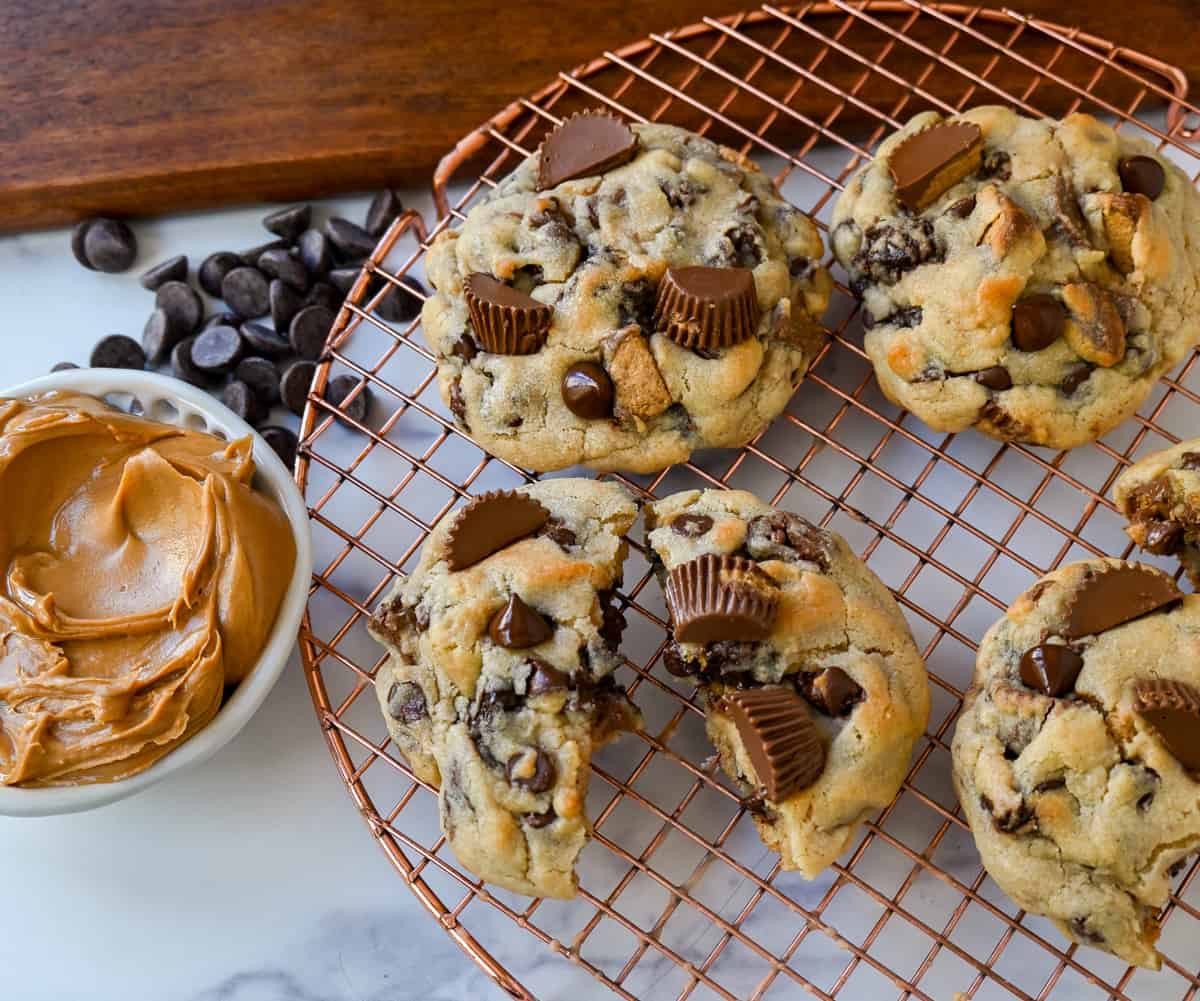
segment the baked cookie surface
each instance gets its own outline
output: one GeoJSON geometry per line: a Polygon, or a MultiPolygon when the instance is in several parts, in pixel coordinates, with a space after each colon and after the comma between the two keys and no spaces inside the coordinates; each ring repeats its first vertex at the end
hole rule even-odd
{"type": "Polygon", "coordinates": [[[1125,531],[1140,548],[1157,555],[1179,557],[1194,586],[1200,587],[1200,437],[1147,456],[1123,472],[1114,484],[1114,495],[1118,506],[1130,523],[1125,531]]]}
{"type": "Polygon", "coordinates": [[[921,113],[880,146],[875,159],[850,181],[835,208],[830,242],[864,307],[865,345],[885,394],[939,432],[974,428],[996,438],[1069,449],[1094,440],[1134,413],[1161,375],[1181,360],[1200,338],[1200,197],[1184,173],[1146,144],[1079,112],[1060,121],[1030,119],[1001,107],[979,107],[947,119],[933,112],[921,113]]]}
{"type": "Polygon", "coordinates": [[[708,733],[719,752],[722,766],[748,796],[761,838],[782,856],[783,866],[813,879],[847,847],[861,820],[893,801],[909,766],[912,749],[928,721],[929,695],[926,671],[904,619],[888,590],[835,533],[819,529],[792,513],[777,511],[747,492],[710,490],[679,493],[647,507],[647,529],[665,581],[674,637],[664,655],[669,672],[692,679],[704,692],[708,733]]]}
{"type": "MultiPolygon", "coordinates": [[[[531,469],[548,471],[582,463],[595,468],[649,472],[683,461],[697,448],[737,446],[749,441],[782,411],[825,338],[816,322],[830,299],[831,279],[819,263],[824,249],[814,224],[780,197],[771,181],[746,157],[671,125],[620,125],[632,144],[608,159],[626,161],[564,180],[557,160],[549,172],[541,154],[531,156],[470,212],[461,228],[440,233],[427,255],[427,274],[436,292],[423,307],[423,329],[437,357],[440,392],[460,424],[487,452],[531,469]],[[668,269],[731,269],[748,283],[741,313],[717,312],[737,328],[680,331],[673,340],[659,302],[668,269]],[[510,326],[503,333],[480,328],[500,323],[507,308],[510,326]],[[493,310],[472,309],[472,293],[493,310]]],[[[566,156],[581,156],[572,130],[584,116],[571,119],[542,145],[566,156]]],[[[587,137],[603,146],[611,136],[587,137]]]]}
{"type": "Polygon", "coordinates": [[[482,879],[520,893],[561,898],[575,893],[574,864],[590,833],[584,807],[592,752],[624,731],[638,728],[641,717],[611,675],[621,659],[616,650],[626,621],[612,601],[628,546],[623,537],[637,517],[636,505],[619,485],[563,478],[483,496],[443,520],[427,539],[416,570],[382,602],[371,619],[370,632],[391,654],[376,676],[376,691],[391,737],[418,778],[438,788],[442,828],[460,863],[482,879]]]}
{"type": "Polygon", "coordinates": [[[1073,564],[1051,573],[1022,595],[988,632],[979,648],[974,684],[966,698],[953,741],[953,775],[961,804],[988,873],[1019,906],[1050,918],[1072,940],[1109,951],[1127,962],[1151,968],[1159,967],[1157,911],[1167,902],[1171,870],[1200,846],[1200,597],[1181,595],[1170,577],[1149,567],[1107,558],[1073,564]]]}

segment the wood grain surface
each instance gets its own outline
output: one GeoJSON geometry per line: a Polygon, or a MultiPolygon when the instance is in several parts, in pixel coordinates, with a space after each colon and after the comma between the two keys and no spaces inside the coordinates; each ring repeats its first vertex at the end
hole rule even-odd
{"type": "MultiPolygon", "coordinates": [[[[708,0],[698,3],[646,0],[543,0],[534,6],[503,6],[489,0],[172,0],[5,0],[0,9],[0,231],[61,224],[95,213],[135,216],[246,202],[293,199],[423,181],[454,142],[513,99],[544,86],[556,72],[656,31],[753,6],[752,0],[708,0]]],[[[1066,8],[1057,0],[1025,0],[1020,9],[1123,42],[1178,65],[1194,79],[1200,70],[1200,49],[1194,44],[1197,0],[1143,0],[1136,4],[1112,0],[1066,8]]]]}

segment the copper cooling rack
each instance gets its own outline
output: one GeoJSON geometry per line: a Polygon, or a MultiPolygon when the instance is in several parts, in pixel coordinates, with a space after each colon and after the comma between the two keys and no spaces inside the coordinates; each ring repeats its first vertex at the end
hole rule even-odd
{"type": "MultiPolygon", "coordinates": [[[[1130,551],[1106,492],[1130,459],[1200,429],[1200,373],[1194,356],[1164,381],[1136,418],[1093,446],[1061,454],[964,435],[937,435],[881,398],[865,360],[855,305],[841,284],[826,320],[832,337],[784,416],[747,449],[705,453],[656,477],[619,478],[644,497],[698,485],[743,487],[842,532],[895,592],[930,668],[935,710],[901,793],[825,876],[811,883],[779,870],[711,758],[693,690],[662,670],[664,609],[636,534],[621,596],[628,610],[625,678],[648,726],[598,755],[588,801],[596,832],[580,863],[581,891],[574,902],[532,901],[481,885],[458,867],[439,832],[434,794],[413,777],[388,741],[371,686],[382,655],[364,631],[368,615],[396,575],[410,569],[431,526],[470,494],[527,480],[527,474],[487,455],[455,428],[437,393],[433,360],[416,321],[390,325],[372,311],[383,296],[414,296],[395,276],[422,273],[426,226],[410,211],[388,231],[342,309],[304,419],[298,479],[307,492],[319,559],[301,644],[314,704],[347,789],[400,876],[442,926],[505,991],[517,998],[597,997],[597,981],[623,998],[921,998],[1190,999],[1200,995],[1200,886],[1195,867],[1179,876],[1163,916],[1164,971],[1150,974],[1065,941],[1047,922],[1017,910],[984,876],[949,783],[949,737],[981,634],[1023,587],[1064,560],[1130,551]],[[320,399],[327,379],[349,371],[374,398],[366,422],[355,421],[320,399]]],[[[631,118],[683,124],[750,153],[777,174],[783,192],[826,228],[836,194],[881,138],[918,110],[1000,102],[1033,114],[1085,109],[1151,139],[1195,179],[1200,159],[1186,144],[1194,121],[1184,76],[1172,66],[1097,38],[1012,13],[905,1],[834,3],[760,10],[655,36],[565,74],[465,138],[436,171],[437,231],[453,225],[567,113],[602,104],[631,118]]]]}

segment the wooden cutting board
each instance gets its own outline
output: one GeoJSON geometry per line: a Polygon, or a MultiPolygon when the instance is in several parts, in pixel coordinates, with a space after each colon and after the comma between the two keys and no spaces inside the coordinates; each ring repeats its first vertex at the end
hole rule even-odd
{"type": "MultiPolygon", "coordinates": [[[[98,212],[134,216],[255,201],[279,201],[421,182],[453,143],[516,97],[540,88],[558,71],[656,31],[753,6],[752,0],[589,0],[539,0],[538,4],[502,5],[489,0],[165,0],[153,4],[102,0],[8,0],[0,5],[0,231],[61,224],[98,212]]],[[[1068,20],[1101,37],[1123,40],[1195,74],[1200,68],[1195,26],[1200,9],[1195,0],[1120,0],[1064,8],[1060,0],[1024,0],[1021,9],[1060,22],[1068,20]]]]}

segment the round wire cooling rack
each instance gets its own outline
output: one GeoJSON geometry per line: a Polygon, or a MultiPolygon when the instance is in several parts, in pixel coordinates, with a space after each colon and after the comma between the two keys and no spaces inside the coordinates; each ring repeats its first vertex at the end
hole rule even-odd
{"type": "MultiPolygon", "coordinates": [[[[416,316],[420,294],[400,276],[420,275],[429,233],[417,212],[406,212],[383,237],[341,310],[305,412],[297,477],[307,494],[318,560],[300,645],[313,700],[340,774],[373,834],[411,890],[476,963],[514,998],[596,996],[596,981],[623,998],[843,998],[1191,999],[1200,996],[1200,882],[1195,865],[1178,875],[1162,917],[1164,969],[1152,974],[1067,942],[1048,922],[1017,910],[984,875],[949,782],[949,735],[984,631],[1033,579],[1063,562],[1093,554],[1127,555],[1131,550],[1107,493],[1119,471],[1142,454],[1193,434],[1200,423],[1200,367],[1195,354],[1162,382],[1138,416],[1093,445],[1066,453],[931,431],[881,397],[864,354],[855,303],[840,283],[826,319],[831,337],[785,414],[745,449],[708,452],[652,477],[616,477],[643,497],[703,485],[745,488],[842,533],[895,592],[928,663],[935,709],[901,792],[825,875],[811,883],[780,870],[712,759],[693,689],[662,670],[665,610],[636,535],[620,599],[628,612],[624,678],[648,725],[597,755],[588,806],[596,831],[579,864],[580,892],[574,901],[529,900],[481,884],[458,866],[439,831],[435,794],[412,775],[388,741],[371,686],[383,656],[364,629],[370,612],[394,579],[411,569],[431,527],[469,495],[530,480],[530,475],[486,454],[455,427],[436,390],[435,365],[416,316]],[[360,385],[338,409],[322,398],[328,379],[350,372],[360,385]],[[355,420],[346,407],[365,391],[374,398],[367,419],[355,420]]],[[[689,127],[753,156],[776,174],[784,194],[826,229],[835,195],[880,139],[919,110],[1002,102],[1032,115],[1087,110],[1149,139],[1197,180],[1200,157],[1187,146],[1195,114],[1180,70],[1095,37],[1011,12],[894,0],[761,9],[656,35],[560,76],[537,95],[514,103],[461,142],[439,167],[433,181],[439,230],[456,224],[563,116],[590,106],[689,127]]]]}

